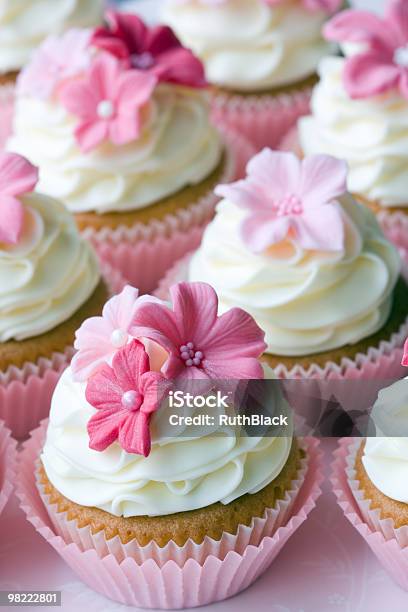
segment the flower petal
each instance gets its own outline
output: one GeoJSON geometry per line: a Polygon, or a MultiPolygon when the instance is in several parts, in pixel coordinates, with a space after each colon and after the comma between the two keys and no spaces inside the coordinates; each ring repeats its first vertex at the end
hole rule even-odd
{"type": "Polygon", "coordinates": [[[401,69],[397,66],[389,59],[385,58],[381,52],[373,51],[368,52],[350,57],[345,63],[343,75],[344,85],[350,97],[357,99],[370,97],[384,92],[391,89],[397,85],[401,69]]]}
{"type": "Polygon", "coordinates": [[[180,47],[162,53],[158,56],[156,66],[152,69],[161,81],[171,82],[193,87],[205,87],[207,84],[205,77],[204,68],[202,63],[198,58],[194,56],[190,50],[180,47]]]}
{"type": "Polygon", "coordinates": [[[247,357],[241,357],[239,358],[229,359],[209,360],[205,359],[203,365],[210,378],[218,380],[226,380],[235,379],[239,380],[244,379],[262,379],[264,376],[264,372],[261,364],[258,359],[247,357]]]}
{"type": "Polygon", "coordinates": [[[280,152],[265,148],[251,159],[247,166],[247,173],[252,182],[262,188],[271,200],[280,200],[289,193],[297,193],[300,176],[300,162],[297,156],[290,152],[280,152]]]}
{"type": "Polygon", "coordinates": [[[216,362],[224,360],[230,364],[241,357],[249,357],[258,359],[267,347],[264,341],[265,334],[257,324],[251,315],[239,308],[232,308],[221,316],[217,320],[207,338],[204,349],[204,358],[207,364],[207,360],[216,362]]]}
{"type": "Polygon", "coordinates": [[[0,193],[0,243],[13,244],[17,243],[23,227],[24,213],[24,209],[22,203],[16,198],[0,193]]]}
{"type": "Polygon", "coordinates": [[[261,214],[257,213],[247,217],[241,224],[240,232],[243,241],[253,253],[257,254],[261,253],[272,245],[280,242],[286,238],[290,227],[290,218],[286,216],[271,218],[271,213],[267,213],[261,214]]]}
{"type": "Polygon", "coordinates": [[[169,353],[175,351],[178,353],[180,345],[183,341],[180,337],[175,323],[175,319],[173,311],[165,305],[146,301],[140,305],[135,314],[130,329],[130,333],[135,337],[145,337],[155,342],[165,349],[169,353]]]}
{"type": "Polygon", "coordinates": [[[127,331],[132,319],[139,293],[138,289],[127,284],[120,293],[114,296],[107,301],[103,308],[102,316],[109,324],[112,330],[117,329],[121,329],[127,331]]]}
{"type": "Polygon", "coordinates": [[[408,5],[406,0],[388,0],[385,10],[385,17],[389,25],[391,24],[393,28],[398,35],[398,39],[393,44],[404,46],[408,43],[408,5]]]}
{"type": "Polygon", "coordinates": [[[316,210],[311,210],[300,216],[293,218],[297,239],[301,247],[308,250],[331,251],[342,251],[344,247],[344,224],[339,207],[335,204],[328,204],[316,210]]]}
{"type": "Polygon", "coordinates": [[[9,196],[18,196],[33,191],[38,181],[38,168],[33,165],[25,158],[15,153],[0,153],[0,193],[9,196]]]}
{"type": "Polygon", "coordinates": [[[139,454],[146,457],[150,454],[151,446],[151,439],[149,425],[150,419],[150,415],[138,411],[129,413],[128,416],[121,425],[119,432],[119,443],[124,450],[128,453],[139,454]]]}
{"type": "Polygon", "coordinates": [[[143,403],[140,410],[148,415],[157,410],[166,392],[170,389],[171,385],[170,381],[166,380],[162,374],[158,372],[147,372],[141,376],[140,383],[140,391],[143,396],[143,403]]]}
{"type": "Polygon", "coordinates": [[[305,158],[302,162],[301,171],[301,181],[300,194],[304,207],[309,208],[317,208],[344,194],[347,190],[347,176],[348,168],[346,162],[328,155],[313,155],[305,158]]]}
{"type": "Polygon", "coordinates": [[[89,447],[94,450],[102,452],[118,439],[120,428],[127,416],[128,412],[124,410],[118,410],[114,408],[101,410],[94,414],[88,422],[87,427],[89,438],[89,447]]]}
{"type": "Polygon", "coordinates": [[[140,390],[140,379],[142,375],[149,370],[149,358],[142,343],[137,340],[132,340],[131,342],[116,352],[112,363],[112,367],[119,385],[123,392],[130,390],[140,390]]]}
{"type": "Polygon", "coordinates": [[[341,12],[326,23],[323,29],[323,33],[326,39],[338,42],[350,42],[376,44],[384,45],[389,48],[394,48],[394,43],[392,35],[383,19],[372,12],[349,9],[341,12]]]}
{"type": "Polygon", "coordinates": [[[105,121],[88,121],[80,124],[75,131],[75,137],[82,152],[87,153],[96,148],[99,144],[107,139],[109,132],[109,124],[105,121]]]}
{"type": "Polygon", "coordinates": [[[177,326],[179,335],[183,342],[193,341],[200,347],[206,342],[207,335],[211,330],[217,319],[218,311],[218,297],[214,289],[209,284],[201,282],[180,282],[170,288],[170,294],[172,301],[175,321],[177,326]]]}
{"type": "Polygon", "coordinates": [[[98,410],[120,410],[122,406],[122,402],[123,390],[119,384],[114,371],[108,364],[103,364],[100,369],[89,379],[86,387],[85,396],[88,403],[98,410]]]}
{"type": "Polygon", "coordinates": [[[214,191],[217,196],[223,197],[238,206],[252,210],[257,210],[262,211],[270,209],[270,204],[263,191],[258,186],[253,184],[249,179],[244,180],[240,180],[230,184],[220,185],[217,186],[214,191]]]}

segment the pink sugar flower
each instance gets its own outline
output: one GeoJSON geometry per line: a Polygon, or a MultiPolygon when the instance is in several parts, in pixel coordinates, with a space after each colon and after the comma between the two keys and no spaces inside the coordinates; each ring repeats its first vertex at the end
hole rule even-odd
{"type": "Polygon", "coordinates": [[[149,424],[152,413],[157,410],[166,389],[165,380],[162,374],[150,371],[149,358],[143,345],[138,340],[133,340],[118,351],[113,358],[112,367],[106,364],[88,380],[86,391],[86,399],[97,411],[88,422],[89,447],[97,451],[103,451],[117,440],[125,452],[148,456],[151,449],[151,440],[149,424]]]}
{"type": "Polygon", "coordinates": [[[160,301],[148,296],[139,297],[137,289],[127,285],[121,293],[111,298],[104,306],[102,316],[89,318],[85,320],[77,331],[74,346],[77,350],[71,362],[74,379],[78,381],[85,381],[103,364],[111,360],[115,352],[127,344],[131,339],[130,328],[137,310],[144,301],[160,301]]]}
{"type": "Polygon", "coordinates": [[[170,290],[172,310],[166,304],[144,303],[136,311],[131,329],[132,334],[139,337],[146,337],[160,345],[168,354],[168,359],[162,369],[165,376],[171,379],[244,379],[263,378],[263,369],[257,358],[265,351],[264,333],[249,314],[237,307],[218,317],[218,298],[213,288],[205,283],[188,283],[184,282],[173,286],[170,290]]]}
{"type": "Polygon", "coordinates": [[[316,155],[308,157],[301,161],[292,153],[280,152],[264,149],[249,162],[247,168],[247,178],[231,184],[218,186],[216,193],[248,211],[248,215],[243,222],[241,228],[242,239],[253,253],[261,253],[271,246],[287,238],[295,239],[301,247],[308,250],[339,251],[343,249],[344,237],[344,228],[341,212],[334,198],[346,193],[347,166],[344,162],[326,155],[316,155]]]}
{"type": "Polygon", "coordinates": [[[18,92],[23,95],[31,95],[44,99],[53,95],[59,85],[67,79],[81,74],[86,71],[90,63],[89,43],[91,35],[91,30],[80,30],[72,29],[59,37],[53,36],[48,37],[44,42],[35,52],[30,62],[19,75],[18,82],[18,92]]]}
{"type": "Polygon", "coordinates": [[[33,191],[38,181],[38,169],[27,160],[18,154],[10,153],[0,153],[0,243],[13,244],[17,243],[22,230],[24,217],[24,209],[19,197],[25,194],[33,191]]]}
{"type": "Polygon", "coordinates": [[[75,135],[80,148],[85,153],[92,150],[105,140],[109,140],[119,146],[135,140],[140,136],[141,122],[140,112],[142,108],[150,99],[157,82],[156,76],[137,70],[124,70],[119,61],[111,55],[103,53],[95,59],[84,78],[68,82],[62,89],[60,95],[62,103],[68,111],[79,118],[79,123],[75,131],[75,135]]]}
{"type": "Polygon", "coordinates": [[[159,81],[171,82],[192,87],[202,87],[206,85],[203,66],[199,59],[189,50],[184,48],[171,29],[166,26],[157,26],[150,29],[138,16],[131,14],[124,14],[109,10],[106,16],[107,26],[96,29],[91,41],[92,45],[110,53],[119,59],[126,62],[128,66],[142,70],[155,75],[159,81]]]}
{"type": "Polygon", "coordinates": [[[342,42],[362,43],[365,50],[346,59],[343,74],[344,85],[351,98],[365,98],[383,93],[391,89],[397,88],[404,97],[408,99],[408,4],[406,0],[389,0],[387,4],[384,18],[369,12],[356,10],[348,10],[344,11],[327,23],[324,29],[324,33],[327,39],[342,42]]]}

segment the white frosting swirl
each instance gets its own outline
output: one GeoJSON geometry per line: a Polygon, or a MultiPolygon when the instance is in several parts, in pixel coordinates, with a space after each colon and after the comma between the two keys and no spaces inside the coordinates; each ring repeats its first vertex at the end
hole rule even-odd
{"type": "Polygon", "coordinates": [[[345,58],[324,58],[319,67],[320,81],[314,90],[311,103],[312,115],[300,119],[298,124],[300,144],[305,154],[326,153],[346,160],[349,166],[348,185],[350,192],[364,196],[372,201],[378,201],[383,207],[408,206],[408,180],[406,170],[408,162],[408,101],[394,90],[380,95],[365,99],[351,99],[344,88],[342,77],[345,58]]]}
{"type": "Polygon", "coordinates": [[[385,495],[395,500],[408,503],[408,437],[403,437],[408,435],[408,378],[405,378],[380,391],[377,401],[374,406],[372,415],[377,429],[377,437],[369,437],[366,441],[362,461],[367,474],[374,485],[385,495]],[[397,433],[402,437],[384,437],[384,433],[397,433]]]}
{"type": "Polygon", "coordinates": [[[290,0],[276,6],[270,6],[261,0],[229,0],[224,3],[211,5],[191,0],[187,2],[168,1],[165,5],[163,18],[175,31],[185,46],[191,48],[203,61],[209,82],[228,88],[239,90],[264,90],[293,83],[303,79],[314,73],[320,59],[330,51],[331,45],[322,39],[321,28],[328,15],[322,11],[307,11],[298,0],[290,0]]]}
{"type": "Polygon", "coordinates": [[[88,27],[97,25],[102,21],[103,15],[104,0],[0,0],[0,74],[20,70],[29,60],[34,49],[50,34],[58,34],[67,29],[74,27],[88,27]]]}
{"type": "Polygon", "coordinates": [[[72,217],[61,204],[37,193],[32,193],[21,198],[25,209],[25,217],[22,235],[17,245],[7,245],[0,242],[0,342],[5,342],[11,339],[21,340],[39,335],[52,329],[72,316],[92,294],[98,284],[100,277],[96,257],[91,248],[80,236],[72,217]]]}
{"type": "MultiPolygon", "coordinates": [[[[154,414],[151,425],[152,435],[152,449],[148,458],[124,452],[116,442],[103,452],[90,450],[86,425],[96,410],[85,401],[85,384],[72,381],[71,369],[67,369],[58,383],[52,402],[46,442],[41,458],[49,480],[64,496],[81,505],[97,507],[117,516],[163,515],[205,507],[219,501],[226,504],[247,493],[255,493],[279,475],[288,458],[292,441],[291,437],[238,437],[234,429],[224,427],[211,434],[196,431],[196,436],[188,436],[189,429],[184,431],[183,437],[170,437],[165,421],[168,416],[160,410],[154,414]]],[[[276,389],[275,401],[277,412],[286,410],[288,405],[276,389]]],[[[273,379],[273,372],[265,366],[265,375],[273,379]]]]}
{"type": "Polygon", "coordinates": [[[239,228],[247,212],[225,199],[218,206],[217,215],[205,232],[202,244],[191,260],[189,268],[189,281],[201,280],[212,284],[219,296],[221,310],[225,311],[233,306],[240,306],[251,314],[266,333],[267,352],[280,355],[308,355],[354,343],[374,333],[382,327],[388,318],[392,301],[392,292],[400,272],[400,261],[396,249],[384,237],[372,213],[355,202],[348,194],[339,199],[345,226],[345,247],[343,252],[304,251],[296,242],[288,239],[270,248],[266,253],[258,255],[251,252],[240,237],[239,228]]]}
{"type": "Polygon", "coordinates": [[[83,154],[77,145],[74,134],[76,119],[55,101],[36,99],[22,95],[17,101],[14,124],[14,135],[8,144],[8,149],[20,153],[40,168],[39,190],[63,201],[72,213],[95,211],[99,213],[127,211],[143,208],[187,186],[197,184],[208,176],[219,163],[222,152],[220,137],[210,123],[208,98],[205,92],[173,85],[162,84],[156,88],[150,105],[145,114],[140,138],[126,145],[118,146],[105,142],[89,153],[83,154]]]}

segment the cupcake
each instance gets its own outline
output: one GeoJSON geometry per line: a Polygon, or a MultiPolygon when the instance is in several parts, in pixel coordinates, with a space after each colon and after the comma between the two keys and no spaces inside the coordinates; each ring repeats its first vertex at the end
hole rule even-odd
{"type": "MultiPolygon", "coordinates": [[[[376,427],[376,437],[369,437],[365,439],[343,439],[337,452],[334,467],[333,482],[338,499],[347,517],[366,540],[379,560],[403,588],[408,589],[408,560],[407,556],[408,536],[408,496],[406,475],[408,452],[407,400],[408,396],[408,377],[380,391],[378,399],[373,408],[372,417],[376,427]]],[[[406,355],[403,363],[408,366],[408,360],[406,355]]]]}
{"type": "Polygon", "coordinates": [[[383,17],[362,11],[350,10],[341,13],[326,25],[325,37],[343,44],[345,57],[330,57],[323,59],[319,67],[320,81],[314,90],[311,102],[312,114],[299,120],[299,146],[306,154],[317,153],[327,153],[346,160],[349,165],[348,188],[357,198],[379,215],[385,230],[399,245],[407,247],[408,215],[408,203],[406,179],[406,167],[408,159],[408,141],[406,137],[408,109],[408,57],[407,53],[408,33],[404,17],[406,9],[405,0],[389,0],[383,17]]]}
{"type": "Polygon", "coordinates": [[[0,515],[6,505],[12,491],[15,481],[16,474],[17,454],[16,448],[17,444],[11,436],[11,432],[5,426],[3,421],[0,421],[0,515]]]}
{"type": "Polygon", "coordinates": [[[0,416],[17,436],[24,436],[38,421],[39,416],[47,414],[47,403],[61,369],[67,364],[70,348],[73,344],[75,331],[84,319],[99,313],[109,294],[107,282],[101,278],[96,258],[90,246],[80,237],[72,217],[61,203],[34,191],[38,178],[38,170],[18,154],[4,153],[0,156],[0,276],[1,280],[0,299],[0,416]]]}
{"type": "Polygon", "coordinates": [[[201,62],[182,46],[168,27],[149,28],[136,16],[111,12],[107,13],[107,26],[93,31],[70,31],[59,39],[52,41],[53,53],[49,54],[45,45],[39,49],[19,78],[13,134],[7,148],[23,154],[40,168],[39,188],[48,195],[61,199],[76,219],[79,228],[92,242],[101,256],[120,269],[141,291],[155,286],[157,275],[195,243],[203,226],[212,217],[215,201],[213,189],[221,177],[233,177],[232,142],[225,143],[210,121],[208,96],[201,62]]]}
{"type": "Polygon", "coordinates": [[[65,0],[28,0],[21,2],[14,0],[2,0],[0,16],[0,103],[1,113],[0,136],[0,146],[4,143],[9,134],[12,111],[14,86],[17,75],[29,61],[34,51],[44,40],[48,35],[58,35],[68,29],[76,27],[82,28],[94,26],[102,21],[104,0],[73,0],[69,2],[65,0]]]}
{"type": "MultiPolygon", "coordinates": [[[[201,427],[187,423],[170,430],[169,399],[175,387],[196,390],[199,383],[204,383],[205,397],[214,381],[274,378],[273,372],[258,359],[265,347],[262,332],[250,315],[235,307],[219,317],[216,292],[205,283],[181,283],[171,288],[171,304],[146,296],[140,297],[129,287],[107,305],[108,313],[98,320],[85,321],[77,333],[78,353],[59,381],[53,397],[49,423],[36,431],[25,449],[19,481],[19,495],[31,521],[43,503],[48,511],[51,529],[71,552],[71,563],[84,581],[109,597],[131,605],[173,608],[188,607],[222,599],[246,587],[264,570],[293,531],[310,510],[318,490],[316,443],[294,438],[290,414],[282,435],[249,437],[234,425],[201,427]],[[115,572],[115,588],[103,581],[105,571],[115,572]],[[219,586],[214,587],[213,576],[219,576],[219,586]],[[92,560],[92,567],[84,565],[85,557],[92,560]],[[34,492],[34,471],[38,490],[34,492]]],[[[269,407],[277,413],[287,413],[288,405],[276,386],[269,407]]],[[[186,415],[197,414],[187,408],[186,415]]]]}
{"type": "Polygon", "coordinates": [[[163,18],[174,30],[186,46],[191,47],[204,63],[207,79],[214,87],[213,107],[215,119],[222,124],[226,122],[246,134],[259,149],[265,146],[276,146],[284,132],[293,124],[299,116],[307,113],[311,86],[316,82],[316,68],[320,59],[333,47],[322,38],[321,29],[326,20],[341,4],[341,0],[222,0],[216,2],[209,0],[167,0],[164,6],[163,18]]]}
{"type": "Polygon", "coordinates": [[[172,270],[162,283],[160,291],[165,294],[167,284],[180,276],[193,281],[201,280],[212,284],[219,295],[221,312],[234,305],[246,309],[266,333],[267,347],[264,358],[281,377],[331,377],[356,376],[375,377],[380,370],[384,378],[400,374],[402,347],[407,328],[407,302],[408,288],[400,275],[401,263],[395,247],[385,238],[372,213],[353,199],[346,191],[347,167],[344,162],[325,155],[310,156],[301,161],[293,154],[265,149],[248,163],[246,179],[229,185],[218,186],[216,192],[224,198],[218,205],[216,217],[206,230],[201,245],[191,258],[172,270]]]}

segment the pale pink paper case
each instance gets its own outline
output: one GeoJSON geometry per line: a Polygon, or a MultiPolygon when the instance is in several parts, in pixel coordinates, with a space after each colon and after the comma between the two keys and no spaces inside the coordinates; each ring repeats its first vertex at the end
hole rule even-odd
{"type": "Polygon", "coordinates": [[[357,450],[363,439],[345,438],[340,440],[338,448],[335,452],[335,459],[332,465],[332,473],[331,482],[339,505],[350,522],[367,543],[380,562],[392,577],[403,589],[408,590],[408,528],[402,528],[397,530],[393,528],[392,521],[388,520],[381,520],[378,511],[369,509],[370,503],[364,500],[355,477],[354,463],[357,450]]]}
{"type": "Polygon", "coordinates": [[[0,515],[3,510],[9,498],[15,483],[17,464],[17,443],[11,436],[10,430],[5,426],[4,422],[0,420],[0,515]]]}
{"type": "MultiPolygon", "coordinates": [[[[61,353],[55,353],[49,358],[41,358],[35,363],[27,362],[20,368],[12,366],[5,371],[0,371],[0,417],[12,432],[13,436],[19,439],[25,438],[33,428],[37,426],[40,421],[48,415],[52,396],[56,385],[61,375],[71,360],[74,350],[72,346],[67,348],[61,353]]],[[[127,282],[118,270],[113,269],[110,265],[105,263],[102,267],[102,273],[112,294],[119,292],[127,282]]]]}
{"type": "MultiPolygon", "coordinates": [[[[187,253],[199,245],[205,226],[212,219],[218,199],[211,190],[196,202],[192,202],[189,207],[167,216],[164,220],[154,220],[146,224],[139,223],[130,228],[120,227],[115,230],[105,228],[97,232],[89,228],[83,231],[83,235],[92,243],[102,260],[121,271],[126,278],[143,293],[151,292],[156,288],[159,280],[173,264],[187,253]]],[[[224,128],[222,130],[226,151],[226,159],[224,172],[220,178],[220,183],[228,183],[244,175],[246,164],[255,152],[253,145],[244,136],[224,128]]]]}
{"type": "Polygon", "coordinates": [[[279,512],[267,515],[248,528],[241,528],[236,536],[225,535],[220,542],[208,539],[200,546],[188,541],[184,548],[170,545],[161,550],[154,546],[127,550],[116,543],[109,544],[96,537],[88,539],[77,533],[74,539],[80,538],[78,544],[72,541],[73,529],[63,519],[59,525],[64,531],[62,535],[58,535],[37,487],[35,469],[44,439],[47,423],[43,422],[26,443],[22,452],[17,483],[17,494],[28,519],[42,536],[49,542],[86,584],[107,597],[128,605],[150,608],[175,609],[194,607],[225,599],[234,595],[252,584],[272,562],[288,539],[304,521],[313,508],[320,493],[320,484],[322,480],[321,457],[318,440],[303,439],[309,460],[302,465],[301,478],[293,483],[294,501],[289,500],[292,495],[282,502],[279,512]]]}
{"type": "Polygon", "coordinates": [[[267,147],[276,148],[284,135],[290,128],[296,124],[298,118],[310,112],[310,100],[312,88],[308,87],[291,92],[272,95],[235,95],[219,93],[214,94],[212,104],[212,114],[214,122],[221,127],[227,126],[242,134],[250,140],[257,150],[267,147]]]}
{"type": "MultiPolygon", "coordinates": [[[[408,335],[408,316],[404,323],[396,333],[376,347],[372,347],[364,354],[358,353],[354,359],[344,358],[341,363],[327,362],[324,367],[313,363],[307,368],[297,365],[290,369],[281,364],[274,368],[275,374],[282,379],[321,379],[340,380],[345,379],[360,380],[369,379],[390,380],[404,377],[405,368],[401,364],[404,342],[408,335]]],[[[162,299],[167,299],[171,285],[187,279],[188,273],[188,265],[192,252],[174,265],[161,280],[154,295],[162,299]]],[[[365,388],[360,384],[359,394],[356,401],[361,403],[364,399],[361,394],[365,388]]],[[[348,405],[352,404],[351,399],[347,398],[348,405]]]]}

